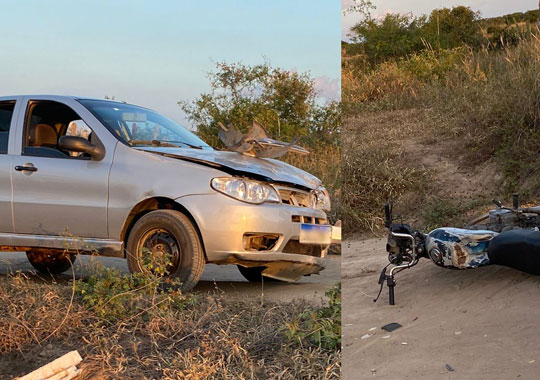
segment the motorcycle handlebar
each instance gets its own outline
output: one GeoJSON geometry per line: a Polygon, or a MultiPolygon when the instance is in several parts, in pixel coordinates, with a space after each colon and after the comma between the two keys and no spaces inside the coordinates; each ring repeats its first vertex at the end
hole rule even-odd
{"type": "Polygon", "coordinates": [[[502,202],[498,201],[500,200],[494,199],[492,201],[497,207],[502,208],[503,208],[503,206],[502,202]]]}
{"type": "Polygon", "coordinates": [[[540,206],[536,206],[534,207],[526,208],[522,208],[521,211],[525,213],[532,213],[539,214],[540,216],[540,206]]]}

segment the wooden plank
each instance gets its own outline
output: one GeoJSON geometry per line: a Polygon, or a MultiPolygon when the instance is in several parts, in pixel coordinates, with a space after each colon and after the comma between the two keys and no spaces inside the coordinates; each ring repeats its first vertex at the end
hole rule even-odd
{"type": "Polygon", "coordinates": [[[82,360],[82,359],[77,350],[68,353],[26,375],[22,377],[16,378],[13,380],[41,380],[48,379],[63,372],[65,373],[63,377],[57,378],[53,378],[55,379],[62,380],[66,378],[70,379],[76,375],[71,376],[74,372],[69,373],[65,372],[73,366],[78,375],[78,371],[75,366],[79,364],[82,360]]]}
{"type": "Polygon", "coordinates": [[[53,376],[46,379],[47,380],[67,380],[72,378],[76,376],[76,375],[80,373],[80,371],[76,366],[72,366],[67,369],[60,372],[53,376]]]}

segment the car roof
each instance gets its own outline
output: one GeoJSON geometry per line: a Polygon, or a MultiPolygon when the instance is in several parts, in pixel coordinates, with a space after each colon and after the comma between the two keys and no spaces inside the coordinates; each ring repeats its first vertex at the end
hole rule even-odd
{"type": "Polygon", "coordinates": [[[66,95],[41,94],[18,94],[20,95],[0,96],[0,101],[15,100],[19,99],[23,97],[27,97],[39,100],[47,99],[52,100],[64,100],[68,99],[79,100],[92,100],[109,101],[113,103],[121,103],[125,104],[126,103],[114,100],[101,98],[96,98],[80,96],[66,95]]]}

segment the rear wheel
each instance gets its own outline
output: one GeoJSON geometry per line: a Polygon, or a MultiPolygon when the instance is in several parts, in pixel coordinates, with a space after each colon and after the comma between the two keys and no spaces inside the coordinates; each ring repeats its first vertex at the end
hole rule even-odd
{"type": "Polygon", "coordinates": [[[205,263],[203,249],[197,231],[191,221],[182,213],[172,210],[158,210],[147,213],[136,222],[129,235],[126,247],[128,267],[131,273],[142,272],[152,272],[156,274],[178,279],[181,283],[180,290],[189,291],[197,284],[204,270],[205,263]]]}
{"type": "Polygon", "coordinates": [[[53,274],[53,275],[62,273],[68,270],[76,259],[76,255],[71,253],[50,251],[43,251],[27,251],[26,254],[29,261],[36,270],[42,273],[48,274],[53,274]]]}
{"type": "Polygon", "coordinates": [[[237,265],[238,268],[243,277],[250,282],[262,282],[263,280],[266,282],[276,282],[280,280],[268,277],[262,275],[262,273],[267,267],[244,267],[240,265],[237,265]]]}

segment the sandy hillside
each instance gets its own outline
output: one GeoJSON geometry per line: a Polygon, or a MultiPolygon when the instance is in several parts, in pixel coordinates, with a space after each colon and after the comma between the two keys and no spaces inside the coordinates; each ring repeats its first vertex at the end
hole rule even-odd
{"type": "Polygon", "coordinates": [[[531,276],[508,268],[494,266],[465,271],[450,270],[438,267],[425,259],[415,267],[397,275],[396,306],[388,306],[388,292],[386,286],[378,302],[371,301],[378,291],[377,281],[381,268],[387,263],[384,239],[369,239],[361,241],[344,242],[342,264],[343,286],[343,380],[374,379],[455,379],[466,380],[539,379],[540,375],[540,277],[531,276]],[[391,333],[384,332],[380,327],[391,322],[397,322],[404,326],[391,333]]]}

